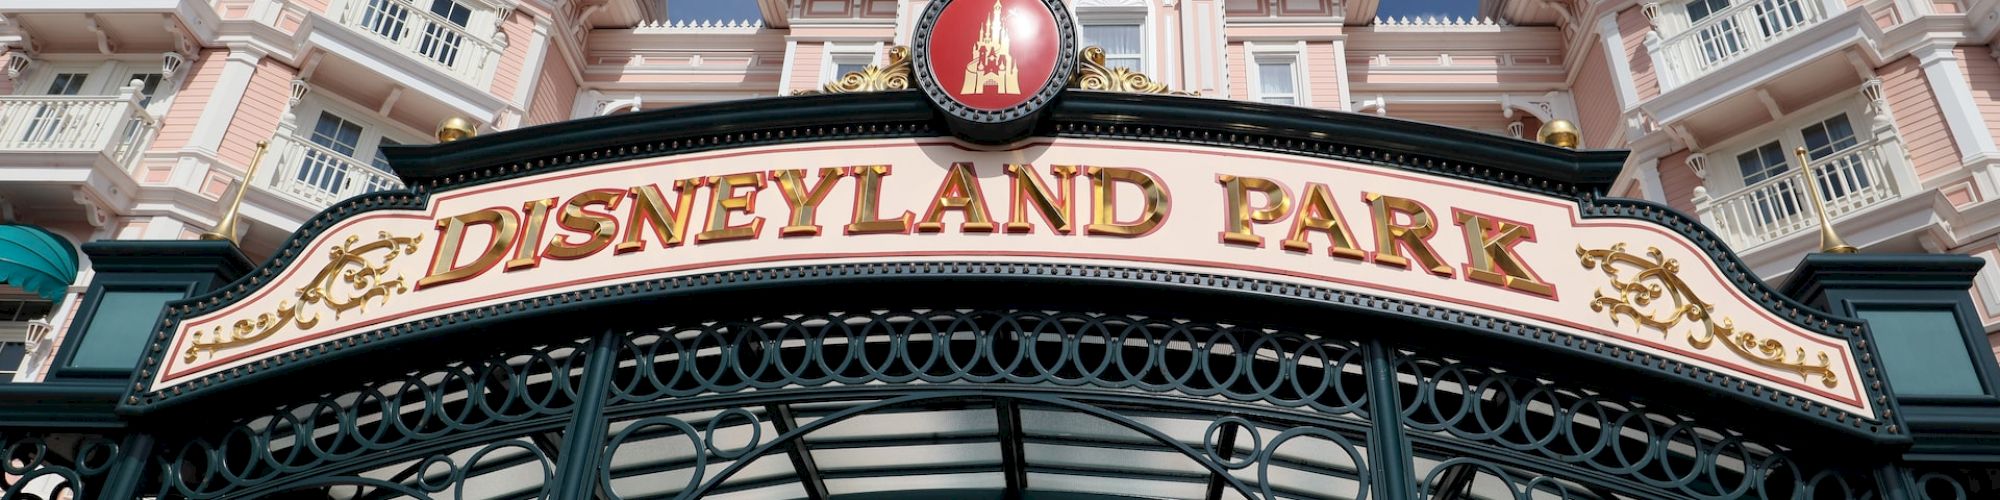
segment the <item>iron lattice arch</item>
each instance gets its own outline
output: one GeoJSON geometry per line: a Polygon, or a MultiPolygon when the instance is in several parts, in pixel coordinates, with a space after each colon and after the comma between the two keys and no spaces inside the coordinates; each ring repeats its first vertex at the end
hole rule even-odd
{"type": "MultiPolygon", "coordinates": [[[[1386,327],[1363,317],[1340,317],[1323,331],[1130,314],[1001,309],[900,309],[720,318],[597,332],[380,379],[161,437],[152,452],[151,491],[160,498],[870,498],[893,493],[969,499],[1031,492],[1049,498],[1368,498],[1380,496],[1398,473],[1426,498],[1864,498],[1878,496],[1868,471],[1839,469],[1711,422],[1574,383],[1366,335],[1386,327]]],[[[9,473],[59,474],[85,486],[103,465],[53,463],[43,436],[8,436],[9,473]]],[[[1975,498],[1987,471],[1937,471],[1919,483],[1938,498],[1975,498]]],[[[101,439],[89,457],[117,457],[117,444],[101,439]]]]}

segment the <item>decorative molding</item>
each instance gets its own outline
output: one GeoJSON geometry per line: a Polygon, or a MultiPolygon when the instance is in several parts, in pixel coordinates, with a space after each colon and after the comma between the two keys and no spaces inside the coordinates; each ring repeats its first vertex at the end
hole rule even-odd
{"type": "Polygon", "coordinates": [[[1481,32],[1494,31],[1513,26],[1504,19],[1451,17],[1422,16],[1414,17],[1400,17],[1384,18],[1378,17],[1374,19],[1372,25],[1378,31],[1439,31],[1462,32],[1481,32]]]}
{"type": "Polygon", "coordinates": [[[1644,257],[1627,253],[1623,242],[1604,249],[1575,249],[1584,269],[1601,269],[1615,293],[1608,297],[1601,288],[1595,292],[1590,307],[1592,311],[1605,313],[1616,323],[1625,318],[1667,335],[1684,321],[1701,325],[1687,333],[1685,340],[1690,347],[1705,349],[1719,340],[1736,356],[1759,365],[1796,372],[1805,382],[1817,375],[1822,385],[1830,389],[1839,386],[1840,380],[1831,367],[1831,357],[1825,352],[1816,352],[1817,363],[1809,362],[1806,350],[1801,347],[1789,348],[1778,340],[1758,337],[1754,333],[1736,330],[1730,318],[1713,316],[1713,304],[1702,301],[1679,276],[1680,267],[1677,259],[1666,258],[1658,248],[1649,248],[1644,257]],[[1620,267],[1639,269],[1630,279],[1620,279],[1620,267]],[[1663,297],[1670,300],[1671,309],[1661,310],[1654,304],[1663,297]]]}
{"type": "Polygon", "coordinates": [[[390,265],[399,254],[414,254],[420,247],[422,235],[403,237],[380,232],[377,240],[357,246],[360,236],[349,236],[344,242],[329,249],[330,262],[320,269],[312,280],[294,292],[300,302],[282,301],[276,310],[234,322],[227,331],[220,325],[206,332],[197,332],[183,356],[189,362],[195,361],[203,350],[213,354],[222,350],[246,347],[268,337],[281,327],[294,321],[300,329],[309,329],[318,324],[320,315],[300,307],[321,303],[337,317],[346,311],[358,309],[365,312],[369,302],[378,298],[384,303],[409,290],[402,276],[387,276],[390,265]],[[365,255],[386,249],[379,260],[372,260],[365,255]]]}

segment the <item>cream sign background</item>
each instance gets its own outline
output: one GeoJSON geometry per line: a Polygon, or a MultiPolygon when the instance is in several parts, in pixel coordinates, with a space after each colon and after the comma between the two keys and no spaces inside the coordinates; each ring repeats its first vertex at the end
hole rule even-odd
{"type": "MultiPolygon", "coordinates": [[[[1362,291],[1544,326],[1760,382],[1767,387],[1860,415],[1873,416],[1856,378],[1855,354],[1847,343],[1817,335],[1777,318],[1733,289],[1686,238],[1640,221],[1580,219],[1574,202],[1471,183],[1349,163],[1225,149],[1111,141],[1042,139],[1001,150],[978,150],[949,139],[895,139],[785,145],[640,160],[574,169],[436,193],[425,211],[379,211],[352,216],[319,235],[278,278],[243,301],[181,322],[152,390],[162,390],[211,374],[309,346],[398,324],[494,304],[661,277],[786,265],[894,261],[1066,262],[1213,273],[1362,291]],[[945,183],[954,163],[970,163],[986,216],[1003,226],[1016,207],[1006,164],[1025,165],[1054,192],[1063,179],[1051,174],[1051,166],[1105,167],[1150,178],[1161,187],[1164,220],[1141,235],[1085,234],[1094,217],[1092,177],[1081,172],[1072,179],[1073,234],[1058,234],[1033,203],[1024,203],[1032,232],[965,232],[965,210],[945,211],[941,232],[853,234],[847,224],[874,216],[856,208],[861,176],[840,177],[818,206],[816,236],[785,230],[791,209],[776,182],[728,187],[740,200],[713,200],[716,186],[681,185],[691,194],[684,240],[668,248],[648,229],[641,249],[607,248],[510,266],[502,261],[455,282],[416,283],[434,273],[436,252],[456,250],[445,267],[465,267],[485,251],[498,224],[467,224],[456,242],[446,238],[450,218],[491,209],[513,212],[523,224],[516,233],[575,242],[589,238],[557,222],[566,202],[583,192],[623,198],[633,186],[657,186],[668,208],[679,199],[675,181],[803,168],[807,187],[818,185],[820,168],[886,164],[889,175],[879,177],[879,217],[890,220],[908,210],[915,224],[935,198],[968,194],[945,183]],[[1365,192],[1416,202],[1388,219],[1398,227],[1420,225],[1410,211],[1428,212],[1434,232],[1426,240],[1446,269],[1427,269],[1421,258],[1399,267],[1382,257],[1372,213],[1382,211],[1365,192]],[[1468,278],[1508,265],[1467,247],[1466,216],[1518,224],[1534,236],[1509,243],[1523,275],[1554,288],[1534,291],[1468,278]],[[1326,215],[1333,208],[1352,237],[1352,250],[1336,256],[1329,231],[1306,232],[1310,252],[1283,247],[1300,214],[1326,215]],[[738,238],[699,238],[717,207],[738,238]],[[1242,179],[1271,180],[1291,203],[1283,211],[1267,196],[1242,179]],[[1229,240],[1230,220],[1245,217],[1261,245],[1229,240]],[[537,200],[553,200],[538,236],[529,214],[537,200]],[[1332,205],[1309,211],[1316,182],[1332,205]]],[[[1132,223],[1143,211],[1148,197],[1132,182],[1111,182],[1118,223],[1132,223]]],[[[615,208],[584,207],[624,223],[634,198],[615,208]]],[[[614,246],[628,228],[610,228],[614,246]]],[[[1414,258],[1413,248],[1397,246],[1395,252],[1414,258]]],[[[515,259],[516,242],[508,244],[506,260],[515,259]]]]}

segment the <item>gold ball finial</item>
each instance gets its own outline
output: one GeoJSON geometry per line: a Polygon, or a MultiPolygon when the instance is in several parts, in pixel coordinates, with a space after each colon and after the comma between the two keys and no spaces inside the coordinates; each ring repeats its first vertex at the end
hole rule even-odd
{"type": "Polygon", "coordinates": [[[441,122],[436,131],[436,137],[440,143],[446,143],[474,137],[476,133],[476,126],[470,121],[464,118],[454,116],[441,122]]]}
{"type": "Polygon", "coordinates": [[[1557,119],[1543,124],[1537,132],[1539,142],[1559,147],[1574,149],[1580,144],[1580,131],[1575,124],[1567,120],[1557,119]]]}

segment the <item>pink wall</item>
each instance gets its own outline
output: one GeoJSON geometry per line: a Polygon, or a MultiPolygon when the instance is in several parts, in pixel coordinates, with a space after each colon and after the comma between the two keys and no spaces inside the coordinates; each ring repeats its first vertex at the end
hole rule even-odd
{"type": "Polygon", "coordinates": [[[1962,73],[1967,76],[1973,98],[1979,109],[1989,134],[2000,140],[2000,62],[1994,61],[1989,47],[1972,46],[1956,48],[1958,63],[1962,73]]]}
{"type": "Polygon", "coordinates": [[[188,73],[160,125],[160,129],[150,147],[151,151],[169,151],[184,147],[194,130],[203,108],[210,99],[214,87],[221,74],[227,55],[226,50],[211,50],[205,52],[187,69],[188,73]]]}
{"type": "Polygon", "coordinates": [[[1228,74],[1229,98],[1241,100],[1249,98],[1248,89],[1249,85],[1247,76],[1248,64],[1245,48],[1242,42],[1228,42],[1226,49],[1226,62],[1225,67],[1228,74]]]}
{"type": "Polygon", "coordinates": [[[522,73],[531,43],[533,18],[525,13],[516,12],[501,24],[500,29],[505,34],[508,45],[500,57],[490,90],[492,94],[511,101],[519,82],[519,77],[522,73]]]}
{"type": "MultiPolygon", "coordinates": [[[[0,95],[11,95],[15,87],[13,78],[0,78],[0,95]]],[[[5,67],[11,58],[11,52],[0,54],[0,67],[5,67]]]]}
{"type": "Polygon", "coordinates": [[[1332,42],[1308,42],[1306,48],[1307,76],[1312,107],[1333,110],[1345,109],[1346,103],[1340,102],[1338,80],[1339,73],[1335,63],[1336,59],[1332,42]]]}
{"type": "Polygon", "coordinates": [[[1912,160],[1913,167],[1920,181],[1936,177],[1958,168],[1961,155],[1946,124],[1939,106],[1929,88],[1921,67],[1913,56],[1906,56],[1877,69],[1878,76],[1883,82],[1884,93],[1897,124],[1899,135],[1912,160]]]}
{"type": "Polygon", "coordinates": [[[567,65],[554,44],[549,44],[540,75],[536,79],[536,86],[523,125],[538,125],[571,119],[572,108],[578,91],[577,83],[569,71],[567,65]]]}
{"type": "Polygon", "coordinates": [[[1639,8],[1634,7],[1620,12],[1617,19],[1624,55],[1628,60],[1639,99],[1646,99],[1657,96],[1660,91],[1651,56],[1647,52],[1644,42],[1645,36],[1652,28],[1639,8]]]}
{"type": "Polygon", "coordinates": [[[243,93],[235,115],[225,135],[218,152],[220,159],[238,166],[247,166],[252,156],[257,142],[269,139],[277,129],[281,116],[289,98],[291,80],[296,78],[297,70],[266,57],[258,65],[243,93]]]}
{"type": "Polygon", "coordinates": [[[1572,91],[1579,113],[1577,124],[1582,129],[1583,145],[1591,148],[1608,147],[1617,133],[1622,129],[1619,119],[1621,110],[1609,65],[1600,43],[1590,43],[1583,57],[1580,70],[1572,91]]]}
{"type": "Polygon", "coordinates": [[[791,91],[810,90],[817,90],[820,86],[821,61],[824,50],[824,44],[819,42],[802,42],[797,44],[792,57],[793,68],[789,87],[791,91]]]}
{"type": "Polygon", "coordinates": [[[1694,216],[1696,212],[1692,200],[1694,189],[1702,185],[1702,181],[1686,163],[1691,152],[1682,150],[1673,154],[1660,158],[1657,164],[1660,180],[1660,187],[1668,205],[1690,216],[1694,216]]]}

